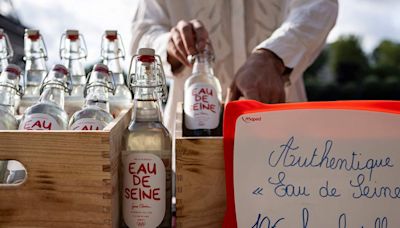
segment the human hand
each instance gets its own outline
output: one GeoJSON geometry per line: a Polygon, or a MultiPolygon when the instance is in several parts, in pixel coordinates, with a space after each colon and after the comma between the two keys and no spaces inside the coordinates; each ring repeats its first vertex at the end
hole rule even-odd
{"type": "Polygon", "coordinates": [[[192,20],[189,22],[181,20],[176,26],[171,29],[170,34],[171,34],[170,39],[168,42],[167,51],[167,60],[170,64],[173,72],[182,67],[182,65],[188,66],[190,67],[191,65],[187,59],[188,55],[193,55],[205,49],[208,38],[208,33],[201,21],[197,20],[192,20]]]}
{"type": "Polygon", "coordinates": [[[259,49],[252,53],[246,61],[244,65],[238,70],[230,87],[230,92],[228,95],[228,101],[237,100],[242,96],[248,99],[253,99],[265,103],[280,103],[285,102],[285,98],[283,74],[285,70],[285,67],[281,59],[275,54],[269,50],[265,49],[259,49]]]}

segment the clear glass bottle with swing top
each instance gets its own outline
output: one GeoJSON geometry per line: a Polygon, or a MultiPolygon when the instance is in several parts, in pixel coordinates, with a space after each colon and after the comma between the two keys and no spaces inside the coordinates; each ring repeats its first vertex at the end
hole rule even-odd
{"type": "Polygon", "coordinates": [[[115,87],[112,77],[111,73],[106,65],[102,64],[96,64],[93,69],[93,70],[88,76],[88,81],[85,88],[85,104],[82,110],[77,112],[71,117],[69,125],[71,130],[101,130],[109,123],[113,120],[113,116],[110,114],[109,99],[109,93],[114,93],[115,87]]]}
{"type": "Polygon", "coordinates": [[[26,108],[36,103],[39,97],[40,85],[47,73],[47,68],[46,64],[47,58],[47,50],[42,36],[38,30],[26,29],[24,37],[24,59],[26,63],[25,66],[25,72],[24,77],[26,84],[25,94],[21,102],[18,112],[22,114],[26,108]]]}
{"type": "Polygon", "coordinates": [[[8,64],[0,76],[0,130],[18,130],[18,125],[17,121],[15,117],[15,95],[22,96],[24,92],[23,89],[24,87],[19,84],[21,80],[21,69],[17,66],[13,64],[8,64]]]}
{"type": "Polygon", "coordinates": [[[125,52],[123,43],[121,37],[116,30],[106,30],[102,38],[101,51],[101,56],[103,64],[107,65],[109,69],[112,73],[114,78],[116,87],[115,94],[111,95],[110,93],[110,109],[113,116],[115,117],[123,110],[131,108],[132,100],[132,94],[127,85],[123,71],[123,66],[122,62],[125,57],[125,52]]]}
{"type": "Polygon", "coordinates": [[[11,44],[7,35],[2,28],[1,30],[0,28],[0,73],[2,72],[11,60],[13,56],[13,50],[11,44]]]}
{"type": "Polygon", "coordinates": [[[220,83],[213,71],[212,65],[214,61],[214,54],[211,46],[209,43],[203,51],[191,57],[194,62],[192,73],[190,77],[186,79],[184,86],[184,102],[183,125],[183,136],[222,136],[222,115],[223,111],[222,102],[222,91],[220,83]]]}
{"type": "Polygon", "coordinates": [[[60,47],[60,57],[64,66],[66,66],[69,71],[73,85],[73,90],[70,96],[67,96],[65,100],[65,109],[69,116],[81,109],[84,104],[84,97],[83,92],[85,87],[86,81],[86,76],[84,67],[83,62],[87,56],[87,50],[85,40],[82,34],[80,34],[78,30],[68,30],[61,36],[60,47]]]}
{"type": "Polygon", "coordinates": [[[138,50],[138,54],[133,57],[131,63],[130,78],[131,76],[130,84],[131,88],[134,93],[134,102],[133,107],[132,120],[125,134],[124,142],[125,148],[122,152],[122,163],[120,172],[122,181],[121,192],[121,227],[171,227],[172,173],[172,142],[170,134],[163,124],[161,106],[161,99],[165,99],[167,93],[165,82],[165,77],[163,72],[160,57],[155,55],[154,49],[143,48],[138,50]]]}
{"type": "Polygon", "coordinates": [[[68,116],[64,109],[64,96],[65,92],[71,93],[72,90],[71,85],[72,83],[66,67],[60,64],[56,64],[49,72],[43,81],[41,85],[39,101],[34,105],[27,108],[21,120],[19,127],[20,130],[68,130],[68,116]]]}

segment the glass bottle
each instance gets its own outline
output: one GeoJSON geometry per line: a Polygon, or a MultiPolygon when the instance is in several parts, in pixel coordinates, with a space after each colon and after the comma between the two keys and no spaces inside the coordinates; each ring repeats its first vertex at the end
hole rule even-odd
{"type": "Polygon", "coordinates": [[[47,73],[47,68],[46,64],[47,58],[47,50],[43,39],[39,31],[39,30],[26,29],[24,37],[24,54],[25,52],[24,60],[26,61],[25,68],[25,72],[24,77],[26,84],[25,94],[21,102],[18,113],[24,113],[25,109],[33,104],[37,101],[39,97],[40,85],[47,73]]]}
{"type": "Polygon", "coordinates": [[[7,35],[2,28],[1,30],[0,28],[0,72],[2,72],[8,64],[8,62],[12,59],[13,55],[13,50],[11,44],[7,35]]]}
{"type": "Polygon", "coordinates": [[[165,78],[163,72],[160,58],[154,54],[154,49],[139,49],[138,54],[133,57],[131,62],[131,69],[133,66],[133,73],[131,74],[131,88],[134,93],[134,103],[133,107],[132,120],[125,135],[125,149],[122,153],[121,180],[122,180],[121,197],[122,204],[121,227],[128,227],[132,228],[137,227],[171,227],[172,173],[171,169],[172,151],[172,142],[171,137],[167,129],[163,126],[160,98],[165,99],[166,93],[165,78]],[[135,59],[134,67],[132,63],[135,59]]]}
{"type": "Polygon", "coordinates": [[[115,87],[112,78],[111,74],[107,66],[103,64],[96,64],[91,72],[88,77],[88,82],[85,88],[85,104],[83,109],[77,112],[71,117],[69,125],[71,130],[101,130],[109,123],[113,120],[113,116],[110,113],[110,109],[108,99],[109,92],[115,92],[115,87]]]}
{"type": "Polygon", "coordinates": [[[205,50],[195,55],[193,68],[191,76],[185,81],[184,88],[184,99],[183,130],[183,136],[222,136],[222,99],[221,86],[219,80],[214,75],[212,64],[214,60],[214,55],[211,48],[211,45],[208,45],[205,50]]]}
{"type": "Polygon", "coordinates": [[[17,130],[18,126],[17,121],[15,117],[15,107],[14,109],[15,101],[15,95],[22,96],[23,94],[23,86],[19,86],[21,75],[21,69],[17,66],[13,64],[8,64],[4,71],[1,73],[0,78],[0,130],[17,130]]]}
{"type": "Polygon", "coordinates": [[[71,86],[71,80],[66,67],[60,64],[56,64],[50,71],[44,79],[41,86],[39,101],[32,106],[27,108],[21,120],[19,127],[20,130],[67,130],[68,126],[68,116],[64,109],[64,94],[66,91],[70,93],[72,89],[71,86]]]}
{"type": "Polygon", "coordinates": [[[109,69],[112,73],[114,78],[116,87],[115,94],[110,96],[110,107],[112,115],[115,117],[123,110],[130,108],[132,103],[132,94],[127,86],[125,81],[125,77],[123,73],[122,65],[122,61],[125,57],[125,53],[123,44],[121,36],[114,30],[107,30],[103,36],[102,40],[101,49],[101,56],[103,63],[107,65],[109,69]]]}
{"type": "Polygon", "coordinates": [[[68,30],[61,36],[60,47],[60,57],[62,61],[64,66],[66,66],[70,74],[73,85],[73,89],[70,96],[67,96],[65,102],[66,102],[65,109],[69,116],[70,116],[77,111],[79,111],[84,104],[84,99],[83,92],[85,87],[86,81],[85,71],[83,65],[83,61],[87,56],[87,50],[85,41],[83,35],[77,30],[68,30]]]}

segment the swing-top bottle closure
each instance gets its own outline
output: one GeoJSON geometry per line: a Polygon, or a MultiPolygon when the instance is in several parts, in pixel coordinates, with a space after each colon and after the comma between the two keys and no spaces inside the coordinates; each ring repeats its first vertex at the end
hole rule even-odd
{"type": "MultiPolygon", "coordinates": [[[[7,53],[6,56],[0,56],[0,59],[6,59],[11,60],[14,54],[14,52],[12,48],[11,43],[8,36],[4,31],[3,29],[0,29],[0,41],[1,43],[3,39],[6,46],[5,48],[7,53]]],[[[0,52],[2,51],[1,49],[0,52]]]]}
{"type": "Polygon", "coordinates": [[[93,71],[88,74],[86,85],[84,91],[84,97],[88,96],[87,95],[88,89],[93,88],[91,87],[101,86],[107,88],[108,92],[112,92],[110,93],[114,94],[116,89],[114,78],[112,73],[105,64],[99,63],[94,66],[93,71]],[[103,80],[99,80],[97,79],[102,79],[105,78],[105,83],[103,80]]]}
{"type": "Polygon", "coordinates": [[[69,60],[86,59],[87,57],[87,46],[84,38],[82,34],[77,30],[66,30],[62,35],[60,40],[60,44],[59,53],[61,59],[71,59],[69,60]],[[67,41],[69,41],[69,43],[74,42],[78,43],[79,48],[78,52],[78,57],[71,57],[71,55],[69,52],[69,48],[67,48],[67,41]]]}
{"type": "Polygon", "coordinates": [[[72,87],[72,83],[70,75],[68,70],[65,66],[60,64],[57,64],[53,66],[53,67],[46,76],[43,80],[40,90],[41,95],[43,91],[46,86],[52,86],[50,85],[57,86],[61,86],[64,90],[66,92],[70,95],[71,95],[72,87]]]}
{"type": "Polygon", "coordinates": [[[129,71],[129,81],[128,85],[134,94],[137,88],[154,88],[159,98],[165,101],[168,95],[166,84],[166,80],[162,64],[161,57],[155,54],[155,50],[150,48],[142,48],[138,50],[138,54],[134,55],[131,60],[129,71]],[[149,66],[150,68],[153,63],[154,70],[153,73],[153,77],[145,77],[139,74],[139,70],[140,64],[144,64],[149,66]]]}
{"type": "Polygon", "coordinates": [[[24,92],[24,79],[22,76],[22,70],[16,65],[12,64],[8,64],[4,71],[3,71],[1,76],[2,80],[0,82],[0,86],[5,87],[11,88],[15,90],[17,95],[21,97],[23,96],[24,92]],[[5,78],[3,78],[3,74],[7,74],[5,78]]]}

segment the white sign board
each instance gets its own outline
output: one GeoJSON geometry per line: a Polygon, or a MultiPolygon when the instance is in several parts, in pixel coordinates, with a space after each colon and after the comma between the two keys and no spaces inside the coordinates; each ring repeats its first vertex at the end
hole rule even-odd
{"type": "Polygon", "coordinates": [[[237,121],[234,145],[234,189],[237,221],[238,227],[271,228],[375,228],[400,227],[400,115],[368,111],[342,110],[324,110],[300,110],[278,111],[242,115],[237,121]]]}

